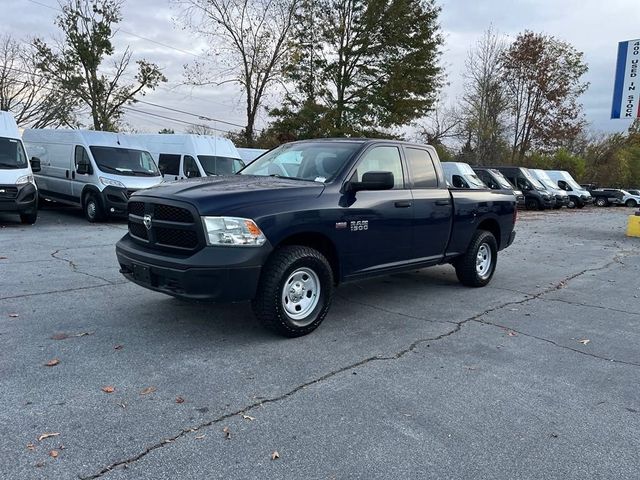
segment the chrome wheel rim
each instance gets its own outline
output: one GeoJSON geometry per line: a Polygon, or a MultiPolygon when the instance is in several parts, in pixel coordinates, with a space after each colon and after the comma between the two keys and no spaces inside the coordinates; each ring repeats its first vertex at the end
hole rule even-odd
{"type": "Polygon", "coordinates": [[[492,259],[492,253],[490,247],[485,243],[483,243],[478,250],[476,262],[476,271],[478,275],[481,279],[485,279],[489,276],[491,267],[492,259]]]}
{"type": "Polygon", "coordinates": [[[307,318],[314,310],[319,302],[321,289],[319,278],[315,272],[308,268],[304,267],[296,270],[289,275],[283,286],[281,299],[283,308],[287,314],[294,322],[297,326],[305,326],[312,322],[312,318],[307,318]]]}

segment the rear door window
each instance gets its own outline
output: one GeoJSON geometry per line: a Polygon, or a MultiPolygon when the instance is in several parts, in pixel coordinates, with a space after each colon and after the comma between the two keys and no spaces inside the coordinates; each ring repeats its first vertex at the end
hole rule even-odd
{"type": "Polygon", "coordinates": [[[435,167],[431,156],[428,151],[416,148],[405,148],[406,157],[411,173],[412,184],[413,188],[435,188],[438,186],[438,182],[435,167]]]}

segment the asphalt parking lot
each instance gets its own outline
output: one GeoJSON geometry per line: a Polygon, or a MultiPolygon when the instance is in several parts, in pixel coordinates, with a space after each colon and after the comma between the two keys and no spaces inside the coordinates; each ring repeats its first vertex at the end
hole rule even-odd
{"type": "Polygon", "coordinates": [[[22,226],[12,217],[0,215],[0,478],[41,478],[310,478],[585,479],[638,479],[640,463],[640,240],[624,236],[628,208],[589,209],[581,211],[525,212],[519,216],[516,243],[500,255],[496,276],[486,289],[460,287],[452,268],[447,266],[341,286],[329,316],[317,331],[300,339],[284,339],[267,332],[256,323],[247,304],[216,306],[186,303],[127,283],[119,274],[113,244],[127,229],[123,222],[88,225],[79,211],[44,209],[35,227],[22,226]]]}

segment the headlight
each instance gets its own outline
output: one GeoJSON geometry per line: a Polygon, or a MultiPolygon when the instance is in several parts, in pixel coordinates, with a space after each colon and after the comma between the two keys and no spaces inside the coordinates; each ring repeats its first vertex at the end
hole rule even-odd
{"type": "Polygon", "coordinates": [[[99,177],[101,183],[106,186],[111,186],[125,188],[124,184],[118,181],[103,177],[99,177]]]}
{"type": "Polygon", "coordinates": [[[25,175],[18,178],[15,183],[17,185],[24,185],[28,183],[34,183],[34,180],[32,175],[25,175]]]}
{"type": "Polygon", "coordinates": [[[266,242],[266,238],[260,229],[253,220],[249,219],[233,217],[202,217],[207,239],[208,245],[233,246],[261,246],[266,242]]]}

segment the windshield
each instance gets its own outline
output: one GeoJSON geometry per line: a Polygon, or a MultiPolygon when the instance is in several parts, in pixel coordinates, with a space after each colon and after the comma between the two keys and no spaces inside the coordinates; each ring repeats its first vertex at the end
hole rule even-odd
{"type": "Polygon", "coordinates": [[[91,146],[90,149],[98,167],[102,171],[106,173],[112,173],[121,175],[138,176],[159,176],[160,174],[153,159],[149,153],[145,151],[114,147],[96,146],[91,146]]]}
{"type": "Polygon", "coordinates": [[[522,169],[523,173],[523,174],[536,190],[540,191],[544,191],[547,189],[535,178],[534,178],[528,170],[522,169]]]}
{"type": "Polygon", "coordinates": [[[0,137],[0,169],[10,169],[27,168],[27,160],[25,152],[21,142],[16,139],[0,137]]]}
{"type": "Polygon", "coordinates": [[[306,142],[286,144],[266,153],[242,170],[239,174],[248,175],[274,176],[321,182],[331,181],[339,172],[353,154],[361,147],[361,143],[351,142],[333,142],[324,141],[320,142],[306,142]]]}
{"type": "Polygon", "coordinates": [[[486,189],[487,187],[478,176],[474,173],[470,174],[471,173],[464,173],[463,177],[467,182],[469,184],[469,188],[474,189],[486,189]]]}
{"type": "Polygon", "coordinates": [[[197,155],[202,167],[207,175],[231,175],[239,172],[246,165],[239,159],[227,157],[203,155],[197,155]]]}
{"type": "Polygon", "coordinates": [[[559,188],[557,184],[553,184],[555,183],[542,171],[536,171],[535,174],[537,178],[547,189],[551,189],[556,190],[559,188]]]}
{"type": "Polygon", "coordinates": [[[502,188],[512,190],[514,189],[513,185],[504,177],[502,173],[497,170],[493,169],[491,169],[491,173],[493,176],[495,178],[502,188]]]}

